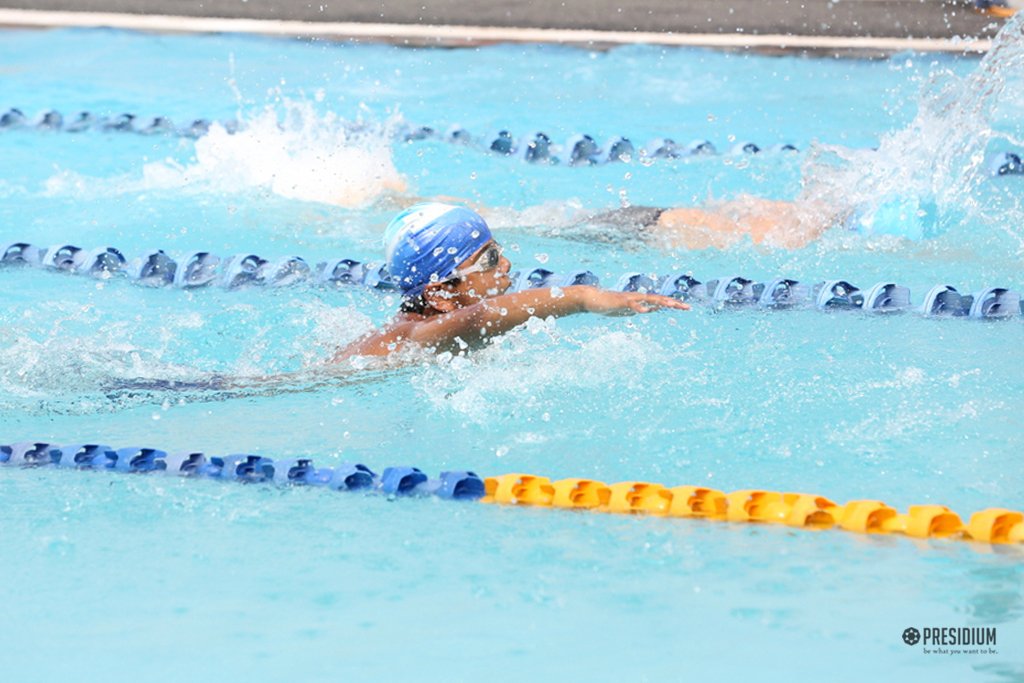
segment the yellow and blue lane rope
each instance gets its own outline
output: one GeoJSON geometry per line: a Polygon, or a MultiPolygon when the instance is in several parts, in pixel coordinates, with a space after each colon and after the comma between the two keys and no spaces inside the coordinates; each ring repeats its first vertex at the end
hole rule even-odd
{"type": "Polygon", "coordinates": [[[548,477],[519,473],[482,477],[471,471],[446,471],[433,479],[415,466],[386,467],[379,476],[363,463],[346,463],[318,469],[309,458],[274,459],[252,454],[209,456],[199,451],[170,453],[154,448],[132,446],[116,448],[98,444],[54,445],[43,442],[0,443],[0,466],[30,468],[49,467],[168,475],[293,486],[321,486],[340,491],[375,492],[390,496],[426,495],[498,505],[557,508],[604,513],[698,519],[731,523],[775,524],[804,529],[834,529],[863,534],[898,534],[918,539],[934,538],[996,544],[1024,544],[1024,512],[994,506],[971,514],[966,521],[948,507],[936,504],[912,505],[904,513],[878,500],[855,500],[840,504],[822,495],[749,489],[727,492],[699,486],[673,486],[641,481],[607,483],[587,478],[569,478],[552,481],[548,477]]]}

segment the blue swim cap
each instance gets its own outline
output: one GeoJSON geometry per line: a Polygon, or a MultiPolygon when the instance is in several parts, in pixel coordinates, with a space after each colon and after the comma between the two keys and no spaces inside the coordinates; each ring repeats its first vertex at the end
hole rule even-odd
{"type": "Polygon", "coordinates": [[[398,283],[405,297],[412,297],[421,293],[427,284],[448,278],[456,268],[492,239],[491,232],[482,217],[465,207],[432,202],[414,205],[397,215],[387,227],[384,237],[385,256],[388,271],[398,283]]]}

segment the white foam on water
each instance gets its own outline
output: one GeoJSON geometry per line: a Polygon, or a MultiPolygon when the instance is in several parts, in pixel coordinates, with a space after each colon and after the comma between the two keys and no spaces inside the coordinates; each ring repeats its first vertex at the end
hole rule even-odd
{"type": "Polygon", "coordinates": [[[57,326],[42,340],[19,334],[0,348],[0,394],[15,404],[32,399],[48,400],[81,396],[118,379],[160,379],[184,381],[201,379],[204,373],[192,367],[161,361],[163,349],[145,348],[123,340],[129,335],[129,323],[116,323],[103,326],[92,336],[63,334],[57,326]]]}
{"type": "Polygon", "coordinates": [[[541,204],[520,209],[509,207],[495,207],[483,210],[485,218],[492,229],[502,229],[522,227],[534,227],[546,231],[569,227],[590,216],[592,212],[587,211],[579,200],[571,199],[563,201],[548,201],[541,204]]]}
{"type": "Polygon", "coordinates": [[[528,421],[534,418],[545,421],[544,412],[566,408],[566,396],[573,396],[572,403],[587,402],[587,395],[601,395],[603,401],[619,387],[638,397],[645,393],[641,378],[652,375],[649,366],[663,363],[669,354],[658,344],[639,332],[600,328],[581,332],[586,338],[577,338],[563,332],[555,321],[532,318],[523,326],[501,337],[491,346],[468,356],[443,356],[412,377],[413,387],[440,413],[453,413],[480,425],[511,415],[528,421]]]}
{"type": "MultiPolygon", "coordinates": [[[[805,161],[804,174],[806,190],[804,198],[867,215],[888,203],[888,221],[936,223],[939,233],[976,220],[1007,226],[1007,210],[1019,218],[1024,216],[1019,198],[1013,206],[990,209],[984,200],[992,182],[986,160],[989,153],[1020,145],[1023,128],[1021,87],[1024,82],[1024,15],[1018,15],[1006,24],[995,40],[992,49],[971,72],[962,77],[945,67],[931,73],[919,97],[917,114],[907,126],[882,136],[877,150],[855,149],[831,145],[815,145],[805,161]]],[[[866,221],[869,234],[873,227],[870,219],[866,221]]]]}
{"type": "Polygon", "coordinates": [[[291,102],[282,121],[274,111],[266,111],[243,123],[242,129],[231,135],[223,126],[214,125],[208,134],[196,141],[196,162],[180,169],[164,165],[148,165],[145,172],[151,178],[177,170],[186,181],[206,183],[224,190],[252,187],[265,188],[282,197],[349,207],[367,206],[384,195],[403,192],[407,185],[394,166],[390,148],[391,128],[397,123],[371,124],[344,120],[331,113],[317,115],[309,104],[291,102]]]}
{"type": "Polygon", "coordinates": [[[290,361],[298,361],[303,369],[316,371],[339,350],[373,329],[374,325],[371,317],[351,306],[333,305],[316,300],[294,299],[281,308],[287,312],[287,319],[280,321],[290,330],[306,330],[300,334],[287,334],[285,339],[270,326],[261,327],[246,341],[246,345],[232,371],[240,376],[258,377],[267,374],[268,366],[264,356],[278,347],[276,352],[268,355],[279,355],[279,348],[284,346],[290,361]]]}
{"type": "Polygon", "coordinates": [[[144,164],[141,174],[100,179],[61,169],[46,181],[44,191],[48,195],[88,196],[144,192],[150,190],[179,189],[207,193],[237,193],[243,191],[264,191],[286,198],[352,208],[368,207],[380,199],[405,192],[407,183],[394,165],[391,145],[394,129],[402,123],[398,115],[381,122],[344,119],[331,112],[319,115],[310,103],[286,101],[283,115],[270,108],[241,121],[237,131],[232,132],[219,123],[212,124],[208,133],[195,141],[194,158],[184,164],[172,158],[144,164]]]}
{"type": "Polygon", "coordinates": [[[4,179],[0,179],[0,198],[6,198],[18,196],[24,196],[29,194],[24,186],[10,182],[9,180],[4,179]]]}

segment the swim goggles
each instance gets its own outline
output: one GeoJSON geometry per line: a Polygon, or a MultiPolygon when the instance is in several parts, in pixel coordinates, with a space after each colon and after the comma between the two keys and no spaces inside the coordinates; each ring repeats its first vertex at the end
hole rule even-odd
{"type": "Polygon", "coordinates": [[[461,277],[478,272],[488,272],[497,268],[500,263],[501,256],[503,251],[501,246],[492,242],[480,255],[473,264],[465,268],[454,271],[449,279],[461,277]]]}

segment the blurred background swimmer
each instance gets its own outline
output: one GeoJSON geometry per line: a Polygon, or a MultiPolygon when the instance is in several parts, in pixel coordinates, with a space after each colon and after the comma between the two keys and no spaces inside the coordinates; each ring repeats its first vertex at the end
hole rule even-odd
{"type": "Polygon", "coordinates": [[[510,265],[481,215],[463,206],[432,202],[413,205],[394,218],[385,231],[384,242],[388,272],[399,283],[403,298],[399,314],[385,327],[374,331],[338,351],[332,362],[344,361],[353,357],[386,356],[413,345],[439,352],[457,352],[485,345],[490,338],[505,333],[532,318],[560,317],[586,312],[607,315],[628,315],[651,312],[663,308],[686,310],[690,307],[671,297],[635,292],[615,292],[584,285],[534,289],[508,294],[510,265]]]}
{"type": "MultiPolygon", "coordinates": [[[[646,246],[661,249],[727,249],[745,240],[771,248],[799,249],[815,241],[831,228],[862,229],[854,218],[866,214],[849,208],[839,208],[823,201],[797,199],[793,201],[763,199],[750,195],[742,195],[732,200],[711,200],[702,207],[659,207],[638,205],[593,212],[567,205],[559,206],[551,203],[521,210],[482,206],[456,198],[442,197],[438,200],[470,205],[491,224],[501,228],[525,228],[544,236],[580,241],[646,246]]],[[[400,204],[423,203],[423,198],[410,199],[394,196],[390,199],[400,204]]]]}
{"type": "Polygon", "coordinates": [[[628,206],[592,215],[570,226],[569,237],[576,231],[582,237],[618,236],[612,239],[628,241],[635,240],[650,246],[666,249],[725,249],[747,239],[756,244],[779,248],[794,249],[803,247],[817,239],[827,230],[843,221],[842,213],[820,202],[796,202],[771,200],[745,195],[733,200],[713,202],[703,207],[677,207],[663,208],[643,206],[628,206]]]}

